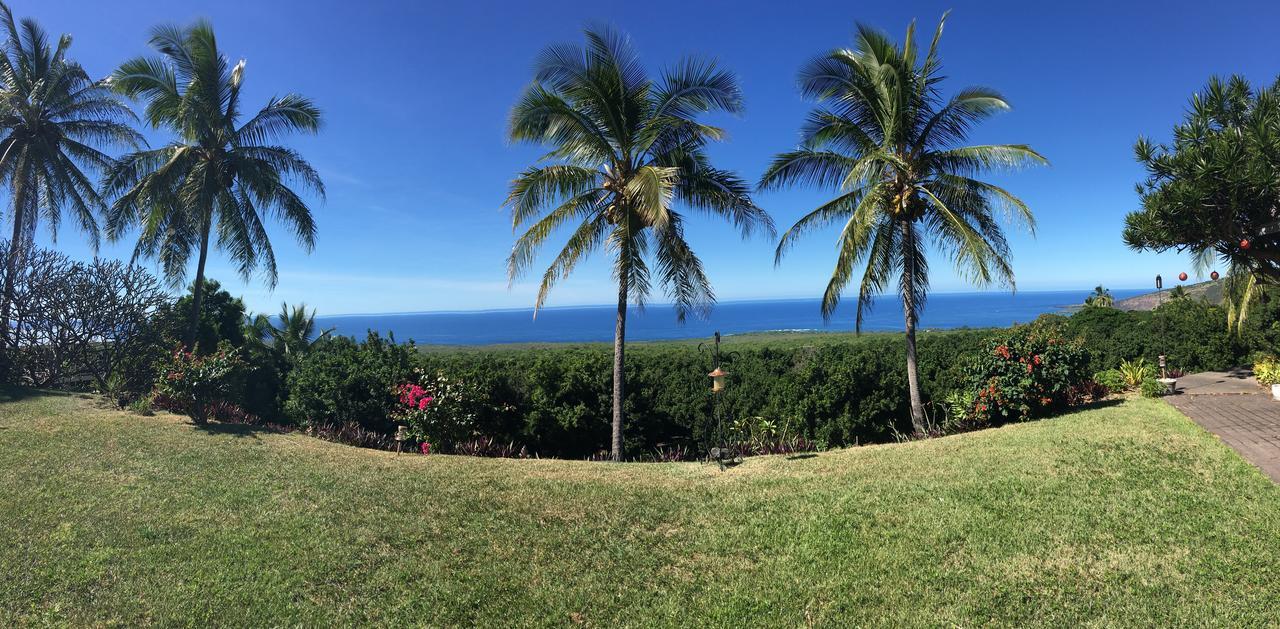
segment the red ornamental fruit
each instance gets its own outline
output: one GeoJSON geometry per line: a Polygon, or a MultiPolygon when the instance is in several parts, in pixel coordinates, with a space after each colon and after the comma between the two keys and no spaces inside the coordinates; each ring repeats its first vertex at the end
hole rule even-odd
{"type": "Polygon", "coordinates": [[[1212,271],[1210,275],[1211,279],[1215,281],[1219,279],[1219,273],[1215,271],[1212,271]]]}
{"type": "Polygon", "coordinates": [[[1187,273],[1183,272],[1181,273],[1180,273],[1178,277],[1180,281],[1186,281],[1188,277],[1187,273]]]}
{"type": "Polygon", "coordinates": [[[1242,239],[1240,242],[1240,246],[1241,248],[1246,250],[1250,248],[1251,244],[1249,240],[1247,239],[1242,239]]]}

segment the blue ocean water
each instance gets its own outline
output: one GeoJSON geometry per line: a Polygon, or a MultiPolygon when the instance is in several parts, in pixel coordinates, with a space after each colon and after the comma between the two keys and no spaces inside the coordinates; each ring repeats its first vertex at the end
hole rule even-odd
{"type": "MultiPolygon", "coordinates": [[[[532,342],[600,342],[613,340],[615,306],[544,308],[534,320],[532,309],[317,316],[318,328],[335,328],[337,334],[362,338],[368,330],[394,334],[398,341],[413,340],[419,344],[472,345],[532,342]]],[[[828,323],[822,319],[818,299],[797,299],[725,302],[716,305],[708,321],[692,318],[678,325],[670,305],[653,304],[640,311],[632,309],[628,315],[627,336],[629,340],[662,340],[706,337],[717,331],[727,334],[772,331],[851,331],[854,326],[854,299],[846,300],[828,323]]],[[[921,316],[922,329],[1005,326],[1033,320],[1042,313],[1056,312],[1081,303],[1090,290],[1071,291],[1026,291],[1015,293],[940,293],[931,295],[921,316]]],[[[899,301],[887,296],[880,298],[864,320],[863,331],[900,331],[904,323],[899,301]]],[[[1145,292],[1141,290],[1116,290],[1113,295],[1119,300],[1145,292]]]]}

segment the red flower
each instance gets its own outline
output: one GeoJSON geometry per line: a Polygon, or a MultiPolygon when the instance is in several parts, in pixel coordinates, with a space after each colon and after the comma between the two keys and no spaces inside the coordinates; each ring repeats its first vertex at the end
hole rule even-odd
{"type": "Polygon", "coordinates": [[[420,450],[423,455],[428,455],[431,453],[430,444],[425,441],[421,443],[420,450]]]}

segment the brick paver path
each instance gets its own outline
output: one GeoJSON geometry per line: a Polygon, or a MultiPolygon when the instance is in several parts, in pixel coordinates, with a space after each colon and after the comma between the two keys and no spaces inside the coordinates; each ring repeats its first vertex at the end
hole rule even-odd
{"type": "Polygon", "coordinates": [[[1280,483],[1280,401],[1273,401],[1268,394],[1261,393],[1242,394],[1194,395],[1181,394],[1168,396],[1164,398],[1199,425],[1214,434],[1275,481],[1280,483]]]}

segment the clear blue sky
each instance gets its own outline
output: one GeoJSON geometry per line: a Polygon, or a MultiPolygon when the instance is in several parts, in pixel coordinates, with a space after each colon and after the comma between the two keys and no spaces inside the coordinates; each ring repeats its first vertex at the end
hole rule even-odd
{"type": "MultiPolygon", "coordinates": [[[[315,253],[306,256],[285,234],[273,229],[281,273],[278,287],[271,293],[259,281],[241,282],[223,256],[213,253],[209,272],[258,310],[276,311],[281,300],[316,305],[322,314],[519,307],[532,305],[532,278],[508,291],[503,262],[513,240],[509,220],[500,207],[509,179],[541,153],[534,147],[506,145],[503,132],[508,109],[530,79],[532,59],[545,44],[577,40],[585,23],[609,23],[629,33],[647,65],[655,71],[689,53],[713,56],[741,78],[748,108],[744,116],[723,120],[731,139],[712,150],[715,160],[755,181],[773,153],[793,147],[807,105],[795,91],[795,71],[807,58],[849,43],[855,21],[869,22],[899,39],[912,17],[930,32],[944,9],[953,8],[941,46],[950,92],[976,83],[1003,90],[1014,109],[975,131],[974,142],[1029,143],[1053,161],[1051,167],[996,178],[1030,204],[1039,219],[1039,235],[1012,234],[1019,290],[1146,287],[1157,272],[1170,276],[1191,268],[1183,258],[1130,253],[1119,239],[1124,215],[1138,203],[1133,188],[1142,173],[1131,153],[1139,134],[1165,140],[1191,95],[1213,74],[1241,73],[1255,82],[1270,82],[1280,71],[1280,3],[1068,2],[816,2],[651,0],[647,2],[445,2],[223,1],[219,2],[12,0],[16,15],[36,17],[49,31],[74,35],[72,54],[95,75],[105,75],[123,59],[146,52],[147,31],[155,24],[209,17],[228,56],[247,59],[245,108],[291,90],[309,95],[323,108],[328,123],[321,135],[292,143],[322,172],[329,190],[328,202],[316,207],[320,235],[315,253]]],[[[761,237],[744,243],[721,224],[698,218],[688,236],[710,270],[720,300],[820,296],[834,259],[835,231],[814,234],[775,270],[771,242],[761,237]]],[[[614,296],[602,256],[556,290],[550,305],[607,304],[614,296]]],[[[799,191],[759,196],[782,229],[830,193],[799,191]]],[[[943,260],[934,260],[934,291],[970,291],[943,260]]],[[[79,257],[91,256],[80,233],[65,225],[57,246],[79,257]]],[[[103,255],[128,257],[130,243],[105,246],[103,255]]]]}

